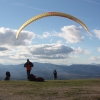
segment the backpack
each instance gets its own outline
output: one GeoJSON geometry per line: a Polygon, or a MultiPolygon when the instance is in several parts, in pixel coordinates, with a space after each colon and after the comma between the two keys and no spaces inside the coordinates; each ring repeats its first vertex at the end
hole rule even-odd
{"type": "Polygon", "coordinates": [[[44,78],[40,77],[36,78],[36,81],[41,82],[45,81],[44,80],[44,78]]]}
{"type": "Polygon", "coordinates": [[[30,74],[29,80],[31,81],[35,81],[36,80],[36,76],[32,74],[30,74]]]}

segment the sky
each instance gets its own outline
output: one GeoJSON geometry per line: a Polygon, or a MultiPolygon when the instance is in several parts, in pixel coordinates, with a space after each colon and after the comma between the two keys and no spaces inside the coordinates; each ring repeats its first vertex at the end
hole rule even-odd
{"type": "Polygon", "coordinates": [[[100,0],[0,0],[0,64],[6,64],[4,65],[13,64],[13,65],[25,63],[28,58],[31,62],[50,63],[60,65],[82,64],[100,64],[100,10],[100,0]],[[17,41],[16,36],[17,32],[21,25],[31,18],[38,15],[47,12],[62,12],[74,16],[84,22],[87,27],[88,27],[90,34],[88,34],[84,28],[78,23],[70,19],[57,16],[52,16],[39,19],[31,23],[22,30],[17,41]]]}

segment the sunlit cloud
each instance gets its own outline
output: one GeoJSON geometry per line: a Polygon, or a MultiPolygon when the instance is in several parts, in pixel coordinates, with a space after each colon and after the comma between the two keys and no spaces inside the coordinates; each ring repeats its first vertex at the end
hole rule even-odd
{"type": "Polygon", "coordinates": [[[35,45],[30,47],[29,49],[33,56],[34,55],[38,57],[46,59],[46,58],[49,59],[62,59],[60,58],[64,59],[62,58],[67,58],[69,53],[70,53],[74,50],[73,49],[64,45],[58,44],[46,44],[42,45],[35,45]]]}
{"type": "Polygon", "coordinates": [[[100,47],[98,47],[98,51],[100,52],[100,47]]]}
{"type": "Polygon", "coordinates": [[[73,52],[71,53],[78,54],[90,54],[92,52],[88,50],[84,50],[80,47],[76,48],[78,49],[73,48],[73,52]]]}
{"type": "Polygon", "coordinates": [[[45,32],[41,35],[37,34],[35,34],[35,38],[42,39],[46,39],[48,38],[51,40],[53,39],[50,39],[50,38],[54,37],[59,37],[66,40],[66,43],[75,43],[83,41],[84,38],[81,34],[81,30],[79,30],[83,27],[77,27],[73,25],[69,25],[71,26],[65,26],[61,28],[61,32],[54,31],[52,32],[45,32]]]}
{"type": "Polygon", "coordinates": [[[80,28],[77,27],[73,25],[69,26],[65,26],[60,30],[63,32],[59,33],[55,33],[57,34],[55,35],[65,39],[68,44],[68,42],[71,43],[75,43],[83,41],[84,37],[81,35],[80,28]]]}
{"type": "Polygon", "coordinates": [[[51,44],[43,44],[31,45],[32,41],[36,38],[43,39],[49,38],[49,39],[53,37],[60,37],[66,39],[67,42],[74,43],[81,41],[82,41],[83,37],[80,34],[80,29],[75,26],[71,25],[73,26],[64,26],[61,30],[63,31],[59,33],[56,32],[52,33],[54,32],[48,33],[50,32],[44,32],[42,35],[36,34],[33,32],[23,30],[20,35],[17,41],[15,37],[17,30],[8,28],[1,27],[0,30],[0,45],[1,43],[0,50],[0,58],[5,59],[14,60],[24,60],[28,58],[33,59],[35,61],[37,61],[39,59],[41,61],[45,60],[49,62],[53,61],[51,60],[59,60],[59,61],[73,58],[77,58],[80,57],[75,54],[87,54],[91,53],[91,52],[87,50],[83,50],[81,47],[75,48],[69,47],[63,44],[61,40],[59,40],[55,43],[51,44]],[[74,38],[71,38],[72,37],[74,38]]]}
{"type": "Polygon", "coordinates": [[[16,37],[17,30],[8,28],[1,27],[0,30],[0,45],[3,46],[13,46],[26,45],[31,43],[32,41],[32,39],[34,39],[36,35],[32,32],[26,31],[22,31],[18,40],[16,40],[15,35],[16,37]]]}
{"type": "Polygon", "coordinates": [[[100,57],[92,56],[89,58],[89,60],[94,61],[100,61],[100,57]]]}
{"type": "Polygon", "coordinates": [[[75,55],[71,56],[68,57],[72,58],[79,58],[79,56],[78,55],[75,55]]]}
{"type": "Polygon", "coordinates": [[[100,30],[94,29],[93,31],[96,37],[100,39],[100,30]]]}

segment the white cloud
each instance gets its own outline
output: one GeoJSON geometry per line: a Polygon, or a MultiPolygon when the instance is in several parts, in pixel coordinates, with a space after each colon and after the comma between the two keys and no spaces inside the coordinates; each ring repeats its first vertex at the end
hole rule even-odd
{"type": "Polygon", "coordinates": [[[43,33],[42,38],[47,38],[51,36],[49,32],[44,32],[44,35],[43,33]]]}
{"type": "Polygon", "coordinates": [[[100,57],[91,56],[89,59],[89,60],[96,61],[100,61],[100,57]]]}
{"type": "Polygon", "coordinates": [[[73,50],[73,49],[67,46],[63,45],[59,43],[55,43],[57,44],[47,44],[37,45],[25,46],[21,46],[13,47],[12,49],[0,52],[0,59],[2,58],[2,60],[0,60],[0,61],[2,61],[1,63],[8,64],[8,63],[12,64],[16,64],[23,62],[25,62],[26,59],[31,59],[29,60],[36,62],[34,61],[39,62],[46,62],[58,64],[64,63],[68,63],[67,61],[69,58],[68,54],[69,55],[73,50]],[[6,63],[3,62],[6,61],[6,63]],[[20,61],[21,59],[21,62],[20,61]]]}
{"type": "Polygon", "coordinates": [[[61,30],[63,31],[60,33],[55,34],[60,37],[65,39],[66,41],[67,42],[72,43],[76,43],[82,41],[84,37],[82,36],[81,36],[80,32],[80,28],[77,27],[73,25],[69,26],[64,26],[61,30]]]}
{"type": "Polygon", "coordinates": [[[94,29],[93,32],[94,32],[96,37],[100,39],[100,30],[98,30],[94,29]]]}
{"type": "Polygon", "coordinates": [[[12,60],[17,59],[21,59],[19,60],[23,59],[27,59],[27,58],[32,56],[25,46],[17,46],[19,47],[15,47],[6,51],[4,51],[0,52],[0,58],[5,59],[14,59],[12,60]]]}
{"type": "Polygon", "coordinates": [[[84,50],[84,54],[90,54],[92,52],[88,50],[84,50]]]}
{"type": "Polygon", "coordinates": [[[74,50],[73,49],[64,45],[58,44],[44,44],[42,45],[38,45],[30,46],[30,47],[29,51],[33,54],[32,55],[42,58],[47,59],[45,58],[50,59],[56,59],[67,58],[69,53],[70,53],[74,50]]]}
{"type": "Polygon", "coordinates": [[[0,47],[0,51],[5,51],[9,49],[5,47],[0,47]]]}
{"type": "Polygon", "coordinates": [[[75,43],[83,41],[84,37],[81,35],[81,31],[79,30],[83,27],[77,27],[73,25],[69,25],[71,26],[63,26],[65,27],[61,28],[61,32],[55,32],[57,31],[51,32],[45,32],[41,35],[37,34],[36,37],[37,38],[43,39],[46,38],[44,39],[49,38],[51,40],[50,38],[55,37],[59,37],[65,39],[67,43],[75,43]]]}
{"type": "Polygon", "coordinates": [[[98,51],[100,52],[100,47],[98,47],[98,51]]]}
{"type": "MultiPolygon", "coordinates": [[[[23,30],[20,35],[17,41],[16,38],[15,38],[17,30],[1,27],[0,30],[0,59],[2,59],[6,60],[6,62],[16,63],[19,60],[25,61],[28,58],[33,60],[34,61],[40,61],[53,62],[53,63],[57,62],[61,63],[62,62],[69,62],[68,59],[73,57],[76,58],[79,56],[72,55],[70,58],[70,53],[71,54],[87,54],[90,52],[87,50],[82,50],[80,47],[76,49],[74,48],[72,48],[62,44],[62,43],[63,42],[58,40],[58,42],[54,44],[44,44],[38,45],[40,44],[35,45],[31,45],[32,40],[35,38],[46,38],[54,36],[64,36],[60,33],[56,34],[54,32],[54,34],[46,32],[42,35],[39,37],[37,36],[40,36],[33,33],[34,32],[25,31],[23,30]]],[[[62,34],[65,34],[66,40],[67,41],[73,41],[75,44],[76,40],[78,41],[76,42],[81,41],[81,37],[80,33],[77,34],[77,32],[79,32],[79,29],[78,29],[74,26],[65,26],[67,27],[63,27],[62,30],[62,34]],[[73,38],[73,34],[75,34],[77,35],[74,35],[75,40],[70,37],[71,36],[67,37],[67,33],[65,32],[70,32],[68,35],[71,33],[71,34],[73,38]]],[[[3,60],[2,61],[3,63],[3,60]]]]}
{"type": "Polygon", "coordinates": [[[72,58],[79,58],[79,56],[75,55],[71,56],[68,57],[72,58]]]}
{"type": "Polygon", "coordinates": [[[69,55],[73,50],[73,49],[64,45],[57,43],[55,44],[46,44],[38,45],[26,46],[22,46],[12,47],[11,49],[4,51],[0,52],[0,58],[9,59],[25,59],[29,58],[34,59],[64,59],[68,57],[68,53],[69,55]]]}
{"type": "MultiPolygon", "coordinates": [[[[0,51],[1,51],[0,54],[0,58],[5,59],[25,59],[29,58],[34,59],[66,59],[68,57],[68,53],[69,54],[74,50],[71,48],[61,44],[61,41],[59,41],[55,44],[49,44],[37,45],[29,46],[32,41],[35,37],[37,37],[37,35],[36,35],[32,32],[26,31],[22,31],[17,41],[16,38],[15,38],[17,30],[1,27],[0,30],[0,46],[1,44],[0,51]]],[[[47,38],[51,36],[50,33],[47,32],[42,35],[43,38],[47,38]]]]}
{"type": "Polygon", "coordinates": [[[15,35],[16,37],[17,30],[7,28],[1,27],[0,30],[0,45],[3,46],[13,46],[26,45],[32,42],[31,41],[34,37],[35,39],[35,34],[32,32],[26,31],[22,31],[20,35],[18,40],[16,40],[15,35]]]}
{"type": "Polygon", "coordinates": [[[77,49],[73,48],[74,51],[71,53],[78,54],[88,54],[92,53],[88,50],[83,50],[82,48],[78,47],[77,49]]]}

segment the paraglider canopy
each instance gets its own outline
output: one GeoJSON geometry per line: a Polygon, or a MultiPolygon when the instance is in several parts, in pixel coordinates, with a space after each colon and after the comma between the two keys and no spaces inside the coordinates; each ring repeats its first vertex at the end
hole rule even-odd
{"type": "Polygon", "coordinates": [[[58,16],[67,18],[72,20],[78,23],[89,33],[89,31],[87,27],[82,21],[75,17],[71,15],[65,13],[59,12],[45,12],[47,13],[40,14],[30,19],[23,24],[19,29],[16,35],[16,38],[17,40],[20,33],[26,26],[34,21],[44,17],[53,16],[58,16]]]}

